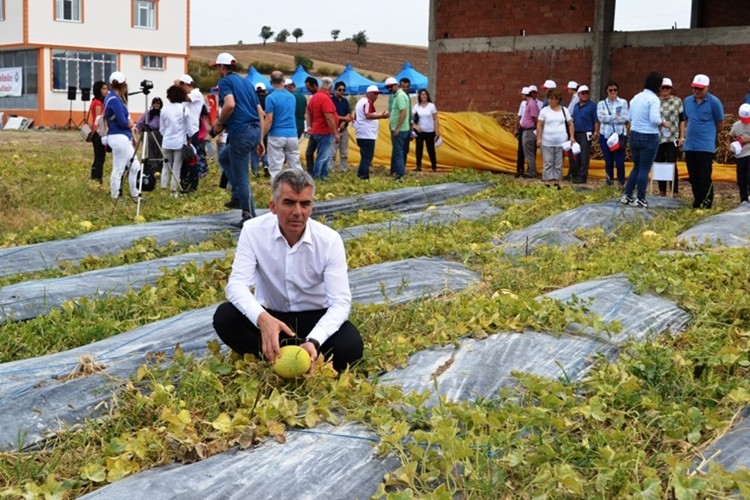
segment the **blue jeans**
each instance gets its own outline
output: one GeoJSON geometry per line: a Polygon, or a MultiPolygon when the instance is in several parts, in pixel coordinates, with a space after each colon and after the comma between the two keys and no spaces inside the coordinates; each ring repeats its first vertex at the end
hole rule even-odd
{"type": "Polygon", "coordinates": [[[369,179],[369,169],[374,155],[375,147],[375,139],[356,139],[360,150],[360,161],[357,174],[360,179],[369,179]]]}
{"type": "Polygon", "coordinates": [[[605,161],[605,170],[608,184],[611,184],[614,179],[614,167],[616,164],[617,170],[617,179],[620,184],[625,184],[625,152],[627,144],[627,137],[623,142],[622,146],[618,149],[614,151],[610,151],[607,142],[607,137],[600,135],[599,140],[600,147],[605,161]]]}
{"type": "Polygon", "coordinates": [[[631,154],[633,162],[633,168],[629,174],[625,188],[625,195],[632,198],[634,188],[637,188],[637,198],[641,200],[645,200],[646,190],[649,178],[649,173],[654,162],[659,146],[659,133],[647,134],[631,131],[630,136],[630,140],[631,154]]]}
{"type": "Polygon", "coordinates": [[[240,202],[240,207],[243,213],[243,217],[248,216],[256,217],[255,204],[250,186],[248,171],[251,151],[259,145],[260,131],[257,125],[248,125],[243,131],[229,135],[226,146],[219,155],[219,163],[226,174],[232,186],[233,194],[235,193],[240,202]]]}
{"type": "Polygon", "coordinates": [[[391,166],[391,170],[396,176],[398,178],[405,176],[405,151],[407,151],[410,131],[401,131],[395,136],[391,132],[392,147],[391,166]]]}
{"type": "Polygon", "coordinates": [[[328,166],[332,153],[334,136],[331,134],[313,134],[312,137],[315,141],[317,145],[317,155],[314,162],[313,169],[313,179],[327,179],[328,175],[328,166]]]}

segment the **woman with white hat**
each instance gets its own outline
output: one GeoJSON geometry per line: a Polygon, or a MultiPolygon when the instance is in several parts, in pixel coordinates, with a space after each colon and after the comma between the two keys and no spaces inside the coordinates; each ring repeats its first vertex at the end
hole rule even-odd
{"type": "Polygon", "coordinates": [[[129,185],[131,199],[136,203],[140,194],[138,183],[138,176],[141,169],[140,162],[134,153],[133,134],[134,123],[131,119],[127,108],[128,88],[126,77],[122,72],[116,71],[109,76],[111,92],[107,94],[104,104],[104,115],[103,119],[107,121],[108,131],[106,141],[108,146],[112,149],[113,167],[110,179],[111,196],[114,203],[121,197],[121,188],[122,178],[126,168],[129,168],[129,185]]]}

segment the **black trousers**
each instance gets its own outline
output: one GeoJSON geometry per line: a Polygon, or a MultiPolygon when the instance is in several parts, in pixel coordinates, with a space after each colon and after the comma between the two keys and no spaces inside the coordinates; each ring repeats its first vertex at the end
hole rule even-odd
{"type": "MultiPolygon", "coordinates": [[[[675,163],[675,169],[672,193],[679,193],[678,184],[677,167],[676,163],[678,151],[677,147],[674,142],[670,142],[662,143],[659,146],[655,160],[656,162],[675,163]]],[[[658,185],[660,193],[666,193],[667,185],[667,181],[658,181],[658,185]]]]}
{"type": "Polygon", "coordinates": [[[97,134],[93,135],[92,143],[94,154],[94,159],[91,168],[91,179],[97,181],[102,182],[106,151],[105,147],[101,141],[101,137],[97,134]]]}
{"type": "Polygon", "coordinates": [[[693,208],[711,208],[714,197],[712,179],[712,164],[714,153],[710,152],[696,151],[685,151],[685,158],[690,182],[694,198],[693,208]]]}
{"type": "Polygon", "coordinates": [[[525,157],[523,149],[522,136],[522,131],[517,131],[516,136],[518,145],[517,147],[516,172],[516,176],[518,177],[522,176],[524,172],[525,162],[525,157]]]}
{"type": "Polygon", "coordinates": [[[417,169],[421,170],[423,153],[423,148],[426,147],[431,164],[432,171],[436,170],[437,165],[436,161],[435,140],[435,132],[421,132],[417,133],[416,144],[416,163],[417,169]]]}
{"type": "Polygon", "coordinates": [[[308,141],[305,153],[306,167],[309,174],[312,175],[314,166],[315,153],[317,149],[317,142],[311,135],[308,137],[308,141]]]}
{"type": "MultiPolygon", "coordinates": [[[[262,359],[262,343],[259,329],[230,302],[225,302],[218,307],[214,315],[213,322],[214,329],[221,340],[234,351],[240,354],[252,354],[262,359]]],[[[347,320],[342,325],[339,330],[323,343],[320,350],[325,359],[332,359],[334,369],[339,372],[344,370],[363,357],[363,343],[360,333],[352,323],[347,320]]],[[[297,337],[289,337],[281,332],[279,339],[281,345],[297,345],[301,344],[327,310],[320,310],[297,312],[282,312],[267,310],[268,313],[285,323],[296,333],[297,337]]]]}

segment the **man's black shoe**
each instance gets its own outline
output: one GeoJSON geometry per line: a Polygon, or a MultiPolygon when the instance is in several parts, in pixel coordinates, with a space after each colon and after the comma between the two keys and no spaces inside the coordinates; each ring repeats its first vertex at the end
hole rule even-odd
{"type": "Polygon", "coordinates": [[[242,217],[240,221],[234,225],[240,229],[244,226],[244,223],[248,220],[252,219],[254,217],[248,212],[243,212],[242,217]]]}
{"type": "Polygon", "coordinates": [[[236,199],[233,198],[224,204],[225,207],[231,209],[240,208],[240,200],[236,199]]]}
{"type": "Polygon", "coordinates": [[[535,174],[531,174],[528,173],[524,174],[523,173],[523,178],[532,179],[536,179],[536,175],[535,174]]]}

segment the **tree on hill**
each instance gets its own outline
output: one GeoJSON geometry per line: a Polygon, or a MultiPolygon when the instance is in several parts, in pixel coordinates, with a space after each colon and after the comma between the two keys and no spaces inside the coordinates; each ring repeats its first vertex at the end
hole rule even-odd
{"type": "Polygon", "coordinates": [[[276,35],[275,40],[277,42],[286,42],[289,36],[290,36],[290,32],[286,29],[283,29],[276,35]]]}
{"type": "Polygon", "coordinates": [[[297,28],[293,30],[292,35],[295,39],[295,42],[298,42],[298,39],[304,35],[304,33],[302,29],[301,28],[297,28]]]}
{"type": "Polygon", "coordinates": [[[366,34],[366,30],[363,30],[354,34],[351,39],[357,46],[357,54],[359,54],[362,47],[366,47],[367,45],[368,38],[366,34]]]}
{"type": "Polygon", "coordinates": [[[274,36],[274,32],[271,28],[270,26],[263,26],[259,35],[263,40],[263,45],[266,45],[267,40],[274,36]]]}
{"type": "Polygon", "coordinates": [[[341,30],[337,29],[335,29],[331,31],[331,35],[334,41],[336,41],[338,38],[340,34],[341,30]]]}

